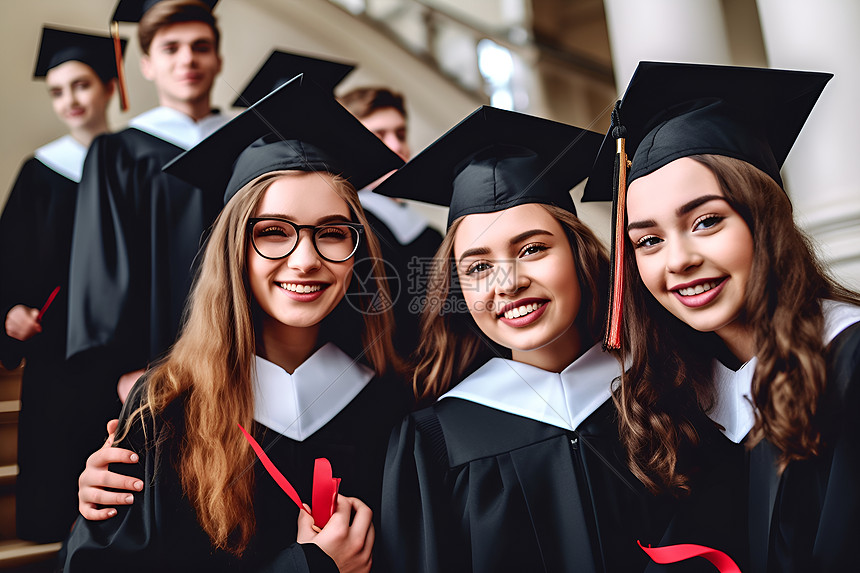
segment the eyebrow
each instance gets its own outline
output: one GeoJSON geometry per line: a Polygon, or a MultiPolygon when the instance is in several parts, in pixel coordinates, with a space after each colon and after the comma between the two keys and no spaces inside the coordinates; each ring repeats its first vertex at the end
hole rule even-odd
{"type": "MultiPolygon", "coordinates": [[[[514,245],[532,237],[538,235],[545,235],[554,236],[550,231],[542,229],[532,229],[519,234],[513,237],[509,241],[509,245],[514,245]]],[[[462,261],[469,257],[485,255],[491,252],[488,247],[475,247],[477,248],[468,249],[460,256],[459,261],[462,261]]]]}
{"type": "Polygon", "coordinates": [[[210,38],[200,37],[192,39],[189,42],[182,38],[165,37],[158,41],[154,41],[153,45],[160,47],[183,45],[197,46],[203,44],[210,46],[214,46],[214,41],[210,38]]]}
{"type": "MultiPolygon", "coordinates": [[[[329,215],[320,218],[313,224],[318,225],[322,225],[335,222],[351,222],[350,217],[339,214],[335,214],[329,215]]],[[[295,223],[297,218],[283,213],[264,213],[255,218],[264,219],[285,219],[295,223]]]]}
{"type": "Polygon", "coordinates": [[[82,75],[76,76],[69,80],[69,81],[59,85],[55,84],[46,84],[49,90],[54,90],[61,89],[67,84],[74,84],[80,82],[90,81],[92,79],[83,73],[82,75]]]}
{"type": "MultiPolygon", "coordinates": [[[[714,200],[719,200],[726,201],[726,198],[720,195],[709,194],[698,197],[682,205],[676,209],[675,214],[678,217],[682,217],[700,206],[714,200]]],[[[630,222],[627,226],[628,233],[633,230],[653,227],[657,226],[657,222],[651,218],[646,220],[630,222]]]]}

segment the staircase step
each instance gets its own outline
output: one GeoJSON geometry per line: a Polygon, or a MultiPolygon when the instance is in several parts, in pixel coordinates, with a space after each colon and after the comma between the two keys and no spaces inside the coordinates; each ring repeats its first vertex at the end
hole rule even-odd
{"type": "Polygon", "coordinates": [[[11,466],[16,464],[17,460],[18,411],[19,405],[19,400],[10,400],[8,401],[0,401],[0,466],[11,466]]]}
{"type": "Polygon", "coordinates": [[[0,542],[0,570],[8,570],[14,567],[18,571],[36,572],[41,571],[48,572],[54,570],[55,562],[62,543],[39,544],[18,540],[0,542]],[[42,563],[44,567],[37,566],[42,563]]]}
{"type": "Polygon", "coordinates": [[[7,400],[19,400],[21,391],[21,379],[24,368],[18,368],[14,370],[7,370],[0,366],[0,401],[7,400]]]}

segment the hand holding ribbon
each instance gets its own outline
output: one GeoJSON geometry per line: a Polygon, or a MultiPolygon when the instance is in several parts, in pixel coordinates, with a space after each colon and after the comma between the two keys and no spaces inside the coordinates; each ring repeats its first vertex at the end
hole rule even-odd
{"type": "MultiPolygon", "coordinates": [[[[314,525],[320,528],[325,526],[335,511],[340,478],[333,478],[331,463],[325,458],[317,458],[315,461],[312,496],[312,508],[310,513],[314,520],[314,525]]],[[[237,424],[266,470],[280,487],[301,510],[307,511],[296,490],[277,468],[259,444],[241,425],[237,424]]]]}
{"type": "Polygon", "coordinates": [[[42,307],[36,318],[36,322],[41,322],[43,316],[54,300],[60,290],[60,286],[58,286],[53,289],[45,303],[42,307]]]}

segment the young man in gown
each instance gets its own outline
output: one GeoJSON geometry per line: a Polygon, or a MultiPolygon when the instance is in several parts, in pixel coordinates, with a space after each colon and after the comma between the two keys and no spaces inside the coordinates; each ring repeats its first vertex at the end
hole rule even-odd
{"type": "Polygon", "coordinates": [[[85,162],[76,207],[76,222],[72,238],[69,295],[68,357],[109,365],[116,390],[122,400],[145,368],[167,350],[176,337],[202,236],[222,207],[218,193],[208,193],[161,172],[161,167],[228,120],[210,107],[211,86],[221,69],[218,26],[210,8],[216,3],[192,0],[120,1],[113,20],[139,22],[138,35],[142,51],[141,68],[144,76],[154,83],[161,105],[130,120],[128,129],[95,139],[85,162]]]}

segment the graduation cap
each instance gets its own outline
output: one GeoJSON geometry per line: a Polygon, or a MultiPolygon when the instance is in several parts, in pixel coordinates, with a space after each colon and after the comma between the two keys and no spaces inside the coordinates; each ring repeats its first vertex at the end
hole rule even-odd
{"type": "MultiPolygon", "coordinates": [[[[117,73],[113,42],[110,37],[69,30],[43,27],[39,51],[33,77],[39,78],[45,77],[49,70],[68,61],[79,61],[91,67],[104,83],[116,77],[117,73]]],[[[123,54],[127,43],[126,39],[120,39],[120,54],[123,54]]]]}
{"type": "Polygon", "coordinates": [[[387,173],[401,166],[403,161],[334,99],[333,95],[299,75],[269,94],[224,125],[194,147],[164,166],[163,170],[199,188],[223,192],[225,204],[245,185],[261,175],[278,170],[324,171],[346,177],[358,190],[387,173]]]}
{"type": "Polygon", "coordinates": [[[258,101],[273,90],[300,74],[320,85],[324,90],[333,92],[336,86],[354,69],[355,65],[343,62],[337,62],[300,54],[274,50],[233,103],[233,107],[247,107],[258,101]]]}
{"type": "Polygon", "coordinates": [[[551,204],[575,213],[575,207],[569,190],[587,177],[601,140],[600,134],[542,118],[483,105],[438,139],[375,189],[376,193],[449,207],[448,227],[459,217],[470,214],[495,212],[519,205],[532,203],[551,204]]]}
{"type": "MultiPolygon", "coordinates": [[[[120,0],[117,4],[113,15],[111,19],[112,22],[123,22],[136,23],[140,21],[146,12],[163,0],[120,0]]],[[[211,11],[219,0],[197,0],[207,6],[211,11]]]]}
{"type": "Polygon", "coordinates": [[[612,112],[612,125],[604,140],[583,196],[584,201],[613,200],[615,230],[612,251],[612,285],[611,305],[604,346],[610,348],[620,348],[620,316],[623,287],[621,267],[624,247],[626,186],[636,179],[649,174],[679,158],[700,154],[717,154],[743,160],[763,171],[782,187],[783,183],[779,171],[825,85],[833,77],[830,73],[679,63],[640,62],[623,97],[612,112]]]}
{"type": "MultiPolygon", "coordinates": [[[[119,31],[118,22],[139,23],[145,13],[162,0],[119,0],[111,20],[111,35],[114,41],[116,63],[118,74],[119,97],[121,110],[125,112],[128,108],[128,96],[119,43],[119,31]]],[[[211,12],[218,0],[193,0],[207,6],[211,12]]]]}

